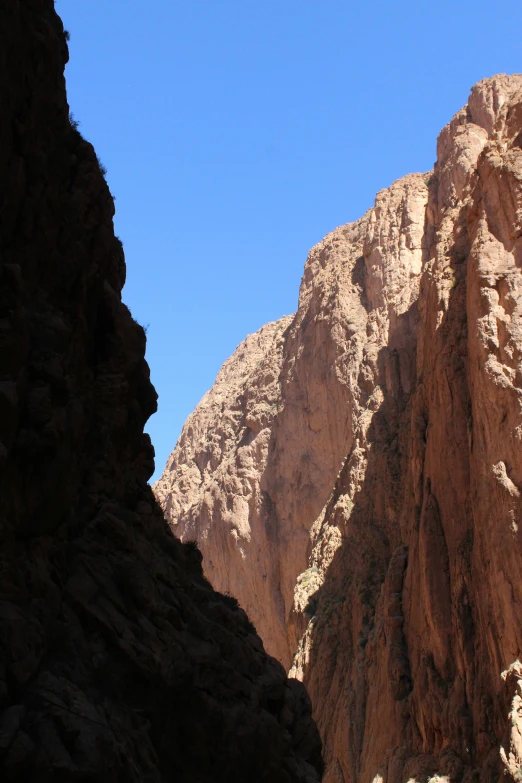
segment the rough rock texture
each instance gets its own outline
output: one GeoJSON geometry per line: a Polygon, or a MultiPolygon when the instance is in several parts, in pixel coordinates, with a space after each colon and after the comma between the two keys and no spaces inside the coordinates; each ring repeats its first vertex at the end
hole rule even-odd
{"type": "Polygon", "coordinates": [[[0,452],[0,778],[4,783],[60,781],[186,783],[263,781],[277,783],[318,780],[313,765],[320,768],[320,746],[303,685],[288,681],[282,665],[267,656],[248,618],[233,599],[215,593],[202,575],[200,552],[175,540],[146,482],[153,470],[153,449],[142,427],[157,405],[144,356],[146,335],[120,300],[125,271],[122,248],[113,231],[114,204],[93,149],[69,120],[63,72],[68,53],[63,28],[51,0],[13,0],[0,6],[0,80],[2,99],[0,132],[0,452]]]}
{"type": "MultiPolygon", "coordinates": [[[[406,177],[378,194],[375,206],[358,222],[337,229],[311,251],[305,267],[297,313],[285,332],[282,353],[265,351],[265,360],[281,391],[262,437],[269,450],[250,454],[251,495],[263,498],[264,517],[278,560],[271,564],[272,581],[260,582],[256,574],[233,585],[243,605],[279,606],[285,620],[255,616],[265,644],[308,686],[325,747],[326,782],[402,783],[412,779],[497,780],[503,770],[520,781],[522,719],[513,693],[522,645],[522,539],[522,151],[522,76],[500,76],[476,84],[466,105],[440,134],[434,173],[406,177]]],[[[176,494],[169,518],[177,531],[200,542],[205,561],[220,562],[234,546],[241,551],[243,574],[265,562],[265,533],[252,524],[249,538],[230,537],[242,440],[256,437],[248,422],[244,401],[254,392],[247,377],[239,396],[220,391],[222,421],[236,405],[226,464],[204,470],[189,487],[178,482],[186,466],[177,449],[155,491],[164,506],[176,494]],[[201,503],[212,485],[213,507],[201,503]]],[[[204,437],[217,419],[204,423],[197,408],[183,434],[185,455],[195,451],[191,432],[198,432],[200,459],[205,464],[204,437]]],[[[233,571],[239,558],[234,552],[223,566],[233,571]]],[[[255,394],[265,395],[260,377],[255,394]]],[[[236,377],[243,371],[236,355],[236,377]]]]}
{"type": "Polygon", "coordinates": [[[256,334],[249,336],[222,368],[213,387],[187,421],[175,450],[169,461],[168,473],[155,485],[155,492],[176,532],[186,541],[197,540],[208,555],[205,560],[205,573],[217,590],[241,597],[241,604],[258,629],[269,642],[271,654],[288,663],[291,653],[287,640],[285,613],[280,593],[270,587],[279,583],[279,542],[271,525],[270,499],[260,478],[266,467],[271,431],[281,397],[279,378],[286,330],[293,319],[289,317],[265,326],[256,334]]]}

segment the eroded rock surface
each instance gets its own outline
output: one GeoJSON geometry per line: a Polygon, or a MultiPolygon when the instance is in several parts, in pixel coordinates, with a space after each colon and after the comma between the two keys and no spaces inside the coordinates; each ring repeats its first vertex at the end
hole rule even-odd
{"type": "MultiPolygon", "coordinates": [[[[434,172],[407,176],[377,195],[375,206],[359,222],[338,228],[311,251],[305,266],[297,313],[281,334],[282,346],[263,352],[271,379],[265,391],[263,374],[245,372],[240,394],[221,386],[219,417],[197,407],[156,489],[176,532],[199,541],[211,580],[230,587],[243,605],[262,607],[253,617],[268,649],[308,685],[325,748],[326,781],[393,783],[427,779],[492,781],[518,767],[518,738],[505,736],[515,712],[500,675],[521,656],[522,464],[522,76],[496,76],[474,86],[468,103],[439,135],[434,172]],[[250,426],[246,402],[253,395],[275,406],[259,430],[250,426]],[[224,461],[204,438],[219,422],[230,421],[224,461]],[[261,437],[263,449],[249,451],[248,492],[240,475],[244,445],[261,437]],[[190,485],[179,480],[197,449],[202,468],[190,485]],[[243,509],[249,535],[239,535],[234,503],[243,509]],[[261,500],[245,507],[244,494],[261,500]]],[[[263,342],[259,332],[235,354],[235,378],[251,363],[247,346],[263,342]]]]}
{"type": "Polygon", "coordinates": [[[63,72],[68,55],[66,39],[52,0],[13,0],[0,6],[0,80],[2,100],[0,127],[0,476],[0,779],[6,783],[63,781],[151,783],[237,781],[310,782],[318,780],[320,745],[304,687],[287,679],[282,665],[267,655],[250,622],[234,600],[216,593],[202,576],[200,552],[175,540],[146,482],[153,471],[153,449],[142,427],[157,405],[144,356],[146,336],[120,299],[126,272],[122,248],[113,231],[114,205],[94,151],[69,120],[63,72]]]}
{"type": "Polygon", "coordinates": [[[217,590],[242,598],[242,605],[256,626],[270,642],[269,653],[288,663],[291,654],[286,631],[286,616],[280,592],[273,587],[279,583],[280,542],[272,523],[272,512],[269,495],[261,478],[267,462],[271,431],[281,400],[281,385],[279,380],[286,332],[293,318],[287,317],[267,325],[256,334],[249,336],[222,368],[213,386],[187,421],[175,450],[170,459],[168,471],[155,486],[155,492],[176,534],[186,541],[196,540],[206,553],[205,573],[217,590]]]}

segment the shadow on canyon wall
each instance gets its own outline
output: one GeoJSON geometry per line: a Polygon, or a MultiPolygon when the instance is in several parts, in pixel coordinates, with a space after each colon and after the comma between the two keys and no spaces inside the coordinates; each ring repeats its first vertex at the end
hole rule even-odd
{"type": "MultiPolygon", "coordinates": [[[[326,759],[328,781],[373,780],[377,775],[389,783],[403,783],[412,778],[446,774],[453,781],[496,781],[502,772],[498,748],[505,730],[509,707],[506,694],[499,689],[499,674],[511,661],[491,661],[477,633],[481,573],[473,570],[474,522],[471,509],[469,480],[471,409],[468,374],[466,272],[469,249],[464,208],[454,226],[450,263],[453,277],[446,308],[438,324],[426,320],[426,313],[437,313],[440,308],[425,306],[436,294],[435,285],[426,272],[422,275],[420,300],[391,324],[389,344],[379,354],[378,377],[385,399],[373,416],[367,435],[367,467],[363,483],[353,497],[354,505],[341,527],[342,541],[332,560],[323,584],[310,600],[305,617],[297,620],[302,631],[308,620],[308,657],[303,673],[326,748],[334,749],[326,759]],[[430,366],[416,353],[430,351],[430,366]]],[[[340,497],[348,492],[352,460],[349,453],[339,475],[325,518],[332,513],[340,497]]],[[[429,261],[430,225],[426,226],[425,262],[429,261]]]]}

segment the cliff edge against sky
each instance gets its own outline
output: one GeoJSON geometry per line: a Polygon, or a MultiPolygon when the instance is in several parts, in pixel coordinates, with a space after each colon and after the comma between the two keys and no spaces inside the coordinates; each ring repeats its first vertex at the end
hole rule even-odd
{"type": "Polygon", "coordinates": [[[68,54],[66,37],[52,0],[13,0],[0,6],[0,87],[2,99],[0,130],[0,440],[0,779],[6,783],[94,782],[103,783],[230,782],[314,783],[321,767],[320,745],[304,686],[288,680],[281,665],[267,655],[249,620],[233,599],[216,593],[202,575],[200,552],[175,540],[146,482],[154,470],[153,449],[142,427],[157,405],[145,358],[145,334],[120,299],[125,273],[123,250],[113,231],[114,204],[95,153],[70,120],[63,73],[68,54]]]}
{"type": "Polygon", "coordinates": [[[337,228],[308,254],[296,313],[249,336],[224,366],[214,386],[191,415],[154,491],[177,535],[202,547],[204,572],[218,589],[232,592],[251,616],[268,650],[308,686],[324,745],[327,783],[405,783],[410,780],[495,781],[505,772],[520,781],[522,758],[520,703],[521,608],[522,506],[522,76],[499,75],[476,84],[467,104],[439,134],[434,172],[406,176],[378,194],[373,208],[355,223],[337,228]]]}

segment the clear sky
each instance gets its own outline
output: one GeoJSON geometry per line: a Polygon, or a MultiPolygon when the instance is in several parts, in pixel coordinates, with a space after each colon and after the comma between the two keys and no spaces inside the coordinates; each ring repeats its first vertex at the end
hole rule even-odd
{"type": "Polygon", "coordinates": [[[441,128],[466,101],[472,83],[498,72],[522,72],[522,2],[515,0],[438,0],[354,2],[331,0],[55,0],[70,36],[71,59],[66,71],[70,108],[107,169],[109,186],[116,197],[116,231],[124,243],[128,270],[124,298],[138,322],[148,326],[147,356],[159,398],[159,411],[147,424],[156,450],[157,476],[161,471],[188,415],[212,383],[221,365],[248,333],[296,309],[299,282],[308,249],[338,225],[357,219],[371,206],[376,192],[408,172],[430,170],[434,161],[436,136],[441,128]]]}

